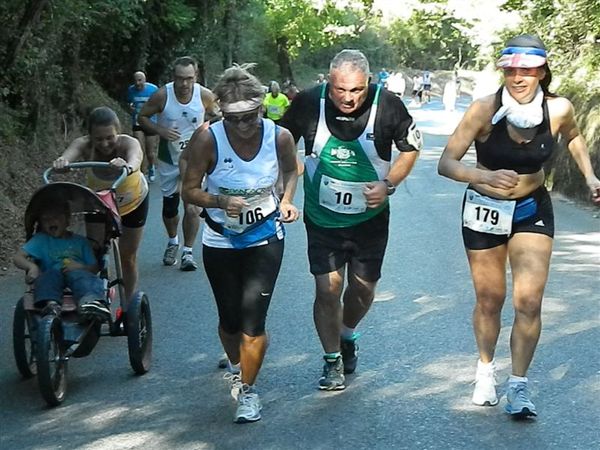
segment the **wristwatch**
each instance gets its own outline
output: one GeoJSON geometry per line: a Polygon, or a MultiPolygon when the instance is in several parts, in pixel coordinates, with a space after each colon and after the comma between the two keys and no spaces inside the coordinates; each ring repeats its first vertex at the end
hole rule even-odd
{"type": "Polygon", "coordinates": [[[387,188],[387,195],[389,196],[393,194],[396,190],[396,186],[394,186],[387,178],[382,181],[386,184],[387,188]]]}

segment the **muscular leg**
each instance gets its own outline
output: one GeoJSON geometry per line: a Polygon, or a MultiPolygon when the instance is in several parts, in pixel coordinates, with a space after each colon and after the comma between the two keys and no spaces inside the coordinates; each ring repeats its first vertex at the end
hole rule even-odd
{"type": "Polygon", "coordinates": [[[343,324],[349,328],[355,328],[371,307],[374,297],[375,290],[377,282],[369,282],[361,279],[349,269],[348,276],[348,285],[343,296],[343,324]]]}
{"type": "Polygon", "coordinates": [[[130,228],[123,226],[122,234],[119,240],[119,248],[121,259],[123,274],[123,280],[126,298],[124,300],[126,304],[121,306],[126,310],[128,303],[136,289],[138,280],[137,257],[137,253],[143,234],[144,227],[134,228],[130,228]]]}
{"type": "Polygon", "coordinates": [[[163,216],[163,222],[169,238],[173,238],[177,236],[177,231],[179,220],[179,215],[176,216],[172,218],[167,218],[163,216]]]}
{"type": "Polygon", "coordinates": [[[241,360],[242,374],[242,382],[249,385],[253,385],[260,369],[268,346],[268,336],[266,333],[256,336],[250,336],[243,333],[241,335],[240,350],[239,352],[241,360]]]}
{"type": "Polygon", "coordinates": [[[230,362],[233,364],[238,364],[240,360],[241,333],[230,334],[226,332],[219,326],[218,331],[221,342],[230,362]]]}
{"type": "Polygon", "coordinates": [[[344,267],[336,271],[321,275],[315,275],[316,291],[316,296],[313,311],[314,322],[323,348],[326,353],[340,352],[340,337],[342,317],[342,307],[340,303],[340,299],[344,282],[344,267]]]}
{"type": "Polygon", "coordinates": [[[509,256],[513,277],[513,303],[515,311],[515,316],[511,336],[512,374],[525,377],[534,354],[541,331],[541,306],[544,289],[548,276],[549,266],[552,249],[552,239],[546,235],[531,233],[516,233],[508,244],[509,256]]]}
{"type": "Polygon", "coordinates": [[[506,266],[507,248],[505,245],[483,250],[466,250],[471,270],[476,296],[476,303],[473,313],[473,327],[481,361],[487,363],[493,360],[501,325],[501,312],[506,293],[506,266]]]}
{"type": "Polygon", "coordinates": [[[155,166],[156,155],[158,144],[158,136],[151,136],[145,135],[145,146],[144,150],[146,159],[149,166],[155,166]]]}
{"type": "Polygon", "coordinates": [[[184,241],[184,245],[188,247],[193,247],[199,229],[200,223],[200,208],[194,205],[184,203],[184,216],[182,225],[183,231],[184,241]]]}

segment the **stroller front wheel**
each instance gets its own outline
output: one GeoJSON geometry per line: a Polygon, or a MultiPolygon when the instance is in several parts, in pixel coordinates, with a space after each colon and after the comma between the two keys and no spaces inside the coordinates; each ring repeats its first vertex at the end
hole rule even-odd
{"type": "Polygon", "coordinates": [[[50,406],[57,406],[61,404],[65,397],[67,386],[66,378],[67,372],[67,360],[65,357],[65,350],[62,337],[62,325],[61,321],[57,316],[49,315],[40,320],[37,347],[37,359],[38,379],[39,387],[43,397],[50,406]]]}
{"type": "Polygon", "coordinates": [[[137,292],[133,297],[129,305],[127,313],[127,323],[128,349],[130,364],[136,374],[141,375],[147,372],[150,368],[152,357],[152,340],[153,336],[152,329],[152,322],[149,299],[143,292],[137,292]]]}

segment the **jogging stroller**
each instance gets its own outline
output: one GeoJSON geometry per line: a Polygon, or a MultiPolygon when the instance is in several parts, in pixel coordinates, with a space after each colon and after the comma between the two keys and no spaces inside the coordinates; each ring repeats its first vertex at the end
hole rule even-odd
{"type": "MultiPolygon", "coordinates": [[[[16,304],[13,321],[13,347],[17,368],[25,379],[37,375],[40,392],[50,406],[57,406],[64,400],[67,388],[67,365],[71,357],[77,358],[89,355],[101,336],[127,336],[130,365],[136,374],[145,374],[149,369],[152,357],[152,323],[149,299],[142,291],[135,292],[130,300],[125,299],[118,242],[121,231],[121,222],[116,205],[115,190],[124,180],[127,175],[126,168],[108,190],[96,192],[75,182],[61,181],[51,182],[49,177],[53,169],[49,168],[44,173],[44,185],[33,194],[25,213],[25,229],[28,240],[36,231],[40,209],[58,200],[69,203],[70,221],[69,230],[87,238],[98,261],[99,275],[104,285],[105,299],[111,310],[110,319],[78,314],[77,303],[68,289],[64,289],[61,309],[50,313],[34,305],[33,285],[29,284],[23,297],[16,304]],[[110,265],[112,252],[114,264],[110,265]],[[119,296],[117,305],[114,299],[119,296]]],[[[84,169],[96,167],[109,167],[109,163],[97,162],[83,162],[69,164],[70,169],[84,169]]]]}

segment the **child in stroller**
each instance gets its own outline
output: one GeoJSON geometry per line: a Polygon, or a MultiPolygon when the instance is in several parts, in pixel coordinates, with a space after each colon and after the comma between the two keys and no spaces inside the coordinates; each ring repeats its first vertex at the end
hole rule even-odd
{"type": "Polygon", "coordinates": [[[36,215],[37,231],[17,252],[13,260],[17,267],[26,271],[26,281],[34,285],[34,304],[36,308],[42,308],[42,314],[58,314],[62,301],[64,288],[69,288],[78,304],[78,312],[84,317],[97,317],[103,321],[110,319],[110,311],[106,302],[105,284],[97,274],[98,264],[91,246],[86,238],[67,230],[70,223],[70,210],[68,201],[59,201],[42,205],[36,215]]]}

